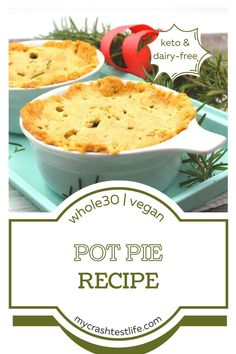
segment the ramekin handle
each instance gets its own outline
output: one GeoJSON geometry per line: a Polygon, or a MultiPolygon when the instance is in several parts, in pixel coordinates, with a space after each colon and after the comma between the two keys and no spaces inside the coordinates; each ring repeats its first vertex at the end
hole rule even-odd
{"type": "Polygon", "coordinates": [[[174,137],[175,142],[174,143],[174,149],[171,143],[171,139],[164,144],[163,143],[163,148],[169,150],[175,150],[192,153],[206,154],[212,152],[225,144],[227,139],[222,135],[211,132],[203,128],[198,124],[196,120],[195,120],[190,123],[188,128],[180,133],[174,137]]]}

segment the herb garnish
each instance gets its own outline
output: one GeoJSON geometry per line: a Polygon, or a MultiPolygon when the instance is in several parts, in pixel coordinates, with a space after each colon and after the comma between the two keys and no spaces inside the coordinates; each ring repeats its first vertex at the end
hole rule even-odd
{"type": "Polygon", "coordinates": [[[217,171],[222,171],[227,169],[228,164],[223,162],[218,162],[224,155],[227,149],[221,149],[217,151],[205,156],[201,155],[193,154],[188,153],[186,159],[182,160],[182,163],[186,163],[190,164],[190,168],[185,170],[181,170],[182,173],[187,175],[187,180],[180,182],[180,186],[190,187],[198,183],[205,181],[210,178],[214,176],[217,171]]]}
{"type": "Polygon", "coordinates": [[[52,60],[49,60],[46,65],[47,70],[49,70],[51,66],[52,62],[52,60]]]}
{"type": "MultiPolygon", "coordinates": [[[[201,67],[200,76],[196,77],[191,75],[186,75],[179,77],[172,81],[168,75],[164,73],[154,80],[155,76],[158,71],[158,66],[152,66],[152,71],[148,73],[146,81],[165,86],[180,92],[185,92],[191,97],[220,109],[226,110],[228,101],[227,78],[228,73],[227,62],[227,54],[223,55],[216,50],[213,54],[212,58],[205,60],[201,67]]],[[[54,30],[47,35],[41,35],[36,38],[60,40],[66,39],[77,40],[77,39],[85,41],[93,45],[99,49],[102,37],[110,29],[110,25],[101,24],[101,29],[98,28],[98,19],[96,19],[90,30],[87,19],[85,20],[85,24],[79,29],[71,17],[67,18],[62,18],[60,26],[54,22],[54,30]]],[[[130,31],[125,31],[115,37],[111,46],[111,55],[116,64],[125,67],[125,64],[122,57],[122,51],[121,49],[123,41],[126,36],[130,35],[130,31]]],[[[146,41],[143,41],[142,45],[146,45],[146,41]]]]}
{"type": "MultiPolygon", "coordinates": [[[[205,181],[210,178],[214,176],[217,171],[222,171],[227,169],[228,164],[224,162],[220,161],[223,157],[227,150],[228,149],[222,148],[210,154],[206,155],[195,154],[191,153],[187,153],[187,158],[184,158],[182,161],[183,164],[188,164],[189,167],[185,170],[180,170],[180,172],[186,175],[188,179],[179,183],[181,187],[190,187],[198,183],[205,181]]],[[[201,125],[206,117],[206,113],[198,120],[198,124],[201,125]]],[[[198,107],[202,109],[202,106],[198,107]]]]}
{"type": "Polygon", "coordinates": [[[32,76],[31,79],[33,79],[45,73],[43,72],[45,71],[42,71],[32,76]]]}

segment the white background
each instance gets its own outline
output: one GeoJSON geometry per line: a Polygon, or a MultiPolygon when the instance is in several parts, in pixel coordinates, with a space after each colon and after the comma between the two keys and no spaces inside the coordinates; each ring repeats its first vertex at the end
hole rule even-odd
{"type": "MultiPolygon", "coordinates": [[[[8,255],[7,220],[9,216],[7,203],[7,166],[8,162],[7,141],[7,117],[8,113],[7,100],[7,53],[6,46],[8,34],[19,37],[23,33],[35,35],[35,30],[31,31],[33,25],[35,29],[39,28],[41,33],[47,33],[50,20],[37,9],[31,24],[26,25],[26,18],[19,17],[18,22],[12,25],[6,15],[6,10],[3,6],[0,11],[1,57],[0,75],[1,79],[1,127],[0,132],[1,152],[1,181],[0,185],[1,207],[0,221],[1,225],[0,240],[1,244],[0,267],[1,273],[0,282],[0,349],[2,353],[11,354],[15,353],[22,354],[29,354],[54,353],[65,354],[86,353],[86,351],[80,348],[65,336],[58,327],[38,328],[13,327],[11,315],[8,308],[8,255]],[[25,32],[27,25],[29,32],[25,32]]],[[[166,343],[152,352],[163,354],[188,354],[211,353],[218,354],[222,353],[230,354],[235,353],[236,347],[235,341],[236,321],[236,294],[235,287],[236,271],[235,252],[236,246],[235,237],[236,233],[235,216],[235,196],[236,164],[235,147],[231,146],[230,192],[229,197],[230,213],[230,279],[230,309],[228,319],[228,327],[183,327],[166,343]]],[[[227,5],[229,1],[203,1],[199,0],[195,2],[185,1],[164,2],[165,7],[171,6],[175,8],[178,2],[178,15],[176,10],[171,10],[172,18],[165,19],[163,15],[157,15],[158,25],[162,20],[163,25],[175,22],[182,16],[181,23],[186,23],[186,27],[191,24],[201,27],[202,32],[216,32],[216,28],[220,28],[219,32],[225,32],[228,21],[216,15],[216,11],[209,13],[208,8],[220,8],[227,5]],[[182,15],[184,11],[181,7],[194,7],[192,17],[182,15]],[[206,15],[200,14],[200,7],[206,8],[206,15]]],[[[59,7],[58,1],[44,1],[39,2],[31,1],[8,1],[9,6],[22,9],[40,7],[59,7]]],[[[230,78],[236,77],[234,48],[233,48],[235,28],[235,14],[232,6],[229,12],[231,18],[229,31],[231,39],[230,50],[232,56],[230,78]]],[[[137,21],[134,9],[121,12],[115,11],[109,17],[120,23],[124,23],[126,18],[132,23],[137,21]]],[[[87,1],[86,6],[94,9],[91,13],[96,14],[100,11],[106,13],[102,8],[106,9],[111,7],[111,2],[87,1]],[[99,11],[95,10],[99,4],[99,11]]],[[[235,141],[236,122],[235,124],[236,109],[231,103],[231,123],[230,132],[231,142],[235,141]]],[[[141,11],[143,18],[143,22],[149,23],[149,18],[152,18],[153,10],[148,12],[141,11]]],[[[230,83],[232,104],[235,101],[235,79],[230,83]]],[[[74,8],[79,5],[79,1],[73,2],[67,0],[63,6],[74,8]]],[[[119,1],[121,8],[131,7],[131,2],[119,1]]],[[[148,1],[149,7],[156,7],[157,2],[148,1]]],[[[61,16],[56,10],[52,10],[50,14],[61,16]]],[[[134,3],[134,7],[145,6],[147,2],[141,5],[134,3]]],[[[217,214],[216,217],[225,217],[225,215],[217,214]]],[[[104,16],[104,21],[108,18],[104,16]]],[[[80,4],[84,6],[85,2],[80,4]]]]}
{"type": "Polygon", "coordinates": [[[200,8],[195,9],[187,8],[182,9],[178,8],[166,8],[150,10],[143,1],[143,6],[129,9],[132,2],[126,4],[126,7],[119,9],[114,12],[111,7],[112,1],[107,9],[95,8],[86,8],[87,0],[78,10],[78,7],[69,9],[65,5],[57,8],[51,8],[47,9],[39,4],[37,9],[30,7],[18,7],[9,9],[9,23],[8,34],[9,38],[29,38],[42,34],[46,34],[53,29],[53,19],[60,25],[61,17],[71,16],[79,28],[83,26],[86,16],[91,25],[97,16],[99,19],[99,23],[109,24],[114,27],[124,24],[144,23],[156,28],[169,29],[175,23],[183,29],[192,29],[199,27],[202,33],[220,33],[227,32],[228,28],[227,17],[227,9],[219,8],[208,9],[200,8]]]}

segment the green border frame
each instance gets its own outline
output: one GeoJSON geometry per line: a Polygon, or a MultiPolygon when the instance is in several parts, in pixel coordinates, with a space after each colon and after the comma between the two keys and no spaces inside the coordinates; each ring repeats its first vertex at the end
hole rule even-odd
{"type": "MultiPolygon", "coordinates": [[[[138,189],[125,187],[109,187],[96,190],[86,194],[69,204],[56,218],[52,219],[10,219],[9,222],[9,309],[50,309],[57,310],[62,317],[69,323],[74,327],[87,334],[87,335],[101,339],[113,341],[123,341],[132,340],[144,337],[149,335],[155,332],[164,326],[169,322],[183,309],[228,309],[228,219],[191,219],[193,218],[184,219],[180,218],[178,214],[167,204],[159,198],[151,194],[138,189]],[[226,270],[225,279],[226,280],[225,287],[225,306],[179,306],[178,308],[172,316],[158,327],[147,333],[137,336],[130,338],[124,339],[116,338],[116,339],[99,336],[88,332],[81,328],[77,326],[71,321],[66,317],[59,307],[55,306],[12,306],[12,258],[11,254],[12,244],[12,223],[17,222],[57,222],[63,216],[65,212],[73,206],[73,205],[90,196],[98,193],[108,191],[113,190],[120,190],[136,192],[148,196],[157,201],[169,209],[179,222],[225,222],[226,252],[225,256],[226,258],[225,272],[226,270]]],[[[69,333],[64,327],[60,325],[60,326],[67,335],[75,337],[73,340],[78,337],[76,337],[69,333]]],[[[179,326],[176,330],[183,324],[179,324],[174,327],[179,326]]],[[[38,319],[42,316],[33,316],[38,319]]],[[[188,316],[194,318],[199,316],[188,316]]],[[[217,316],[222,318],[226,316],[224,316],[217,316]]],[[[30,316],[22,316],[27,318],[30,316]]],[[[19,316],[15,316],[16,319],[19,316]]]]}

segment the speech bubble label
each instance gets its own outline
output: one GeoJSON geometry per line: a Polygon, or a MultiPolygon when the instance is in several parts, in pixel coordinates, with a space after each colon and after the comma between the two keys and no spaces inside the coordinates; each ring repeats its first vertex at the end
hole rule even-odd
{"type": "Polygon", "coordinates": [[[204,49],[199,38],[199,33],[198,28],[188,31],[182,30],[174,24],[168,31],[160,31],[159,34],[158,39],[149,45],[151,52],[151,64],[158,65],[159,70],[155,78],[156,78],[162,73],[167,73],[170,77],[173,80],[182,75],[190,74],[191,75],[199,76],[201,64],[208,58],[211,56],[208,51],[204,49]]]}

